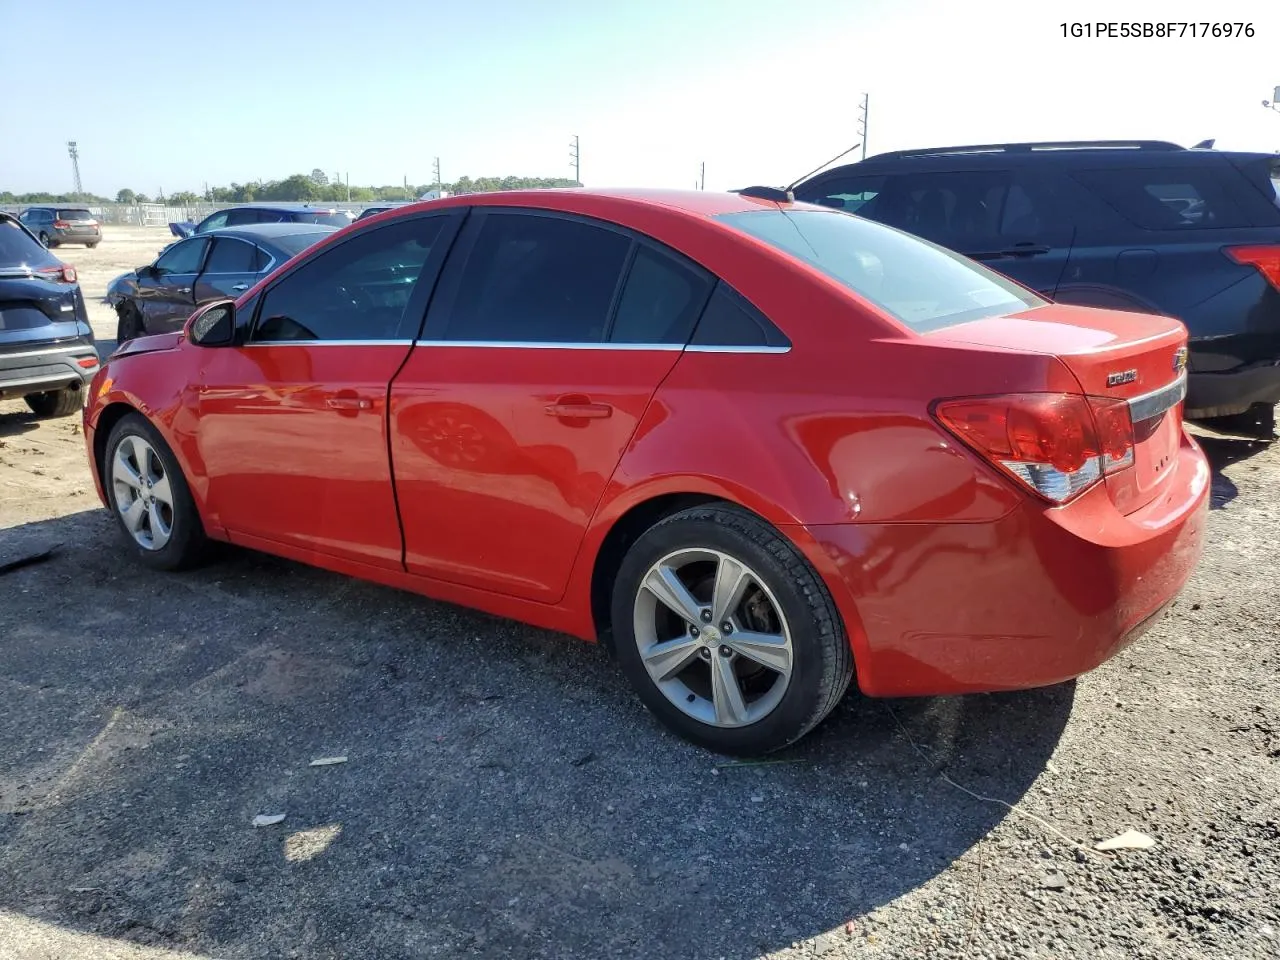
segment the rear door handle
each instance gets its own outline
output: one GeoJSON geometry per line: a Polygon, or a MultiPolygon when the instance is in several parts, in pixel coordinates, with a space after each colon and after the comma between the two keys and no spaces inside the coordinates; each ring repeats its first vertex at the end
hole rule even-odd
{"type": "Polygon", "coordinates": [[[187,294],[191,293],[192,288],[188,287],[182,287],[184,288],[179,288],[177,292],[181,294],[187,294]]]}
{"type": "Polygon", "coordinates": [[[329,397],[326,402],[329,407],[338,410],[371,410],[373,407],[373,401],[367,398],[350,396],[329,397]]]}
{"type": "Polygon", "coordinates": [[[242,292],[248,289],[248,284],[244,283],[240,283],[232,286],[231,289],[234,291],[242,292]]]}
{"type": "Polygon", "coordinates": [[[568,419],[601,419],[611,417],[613,410],[612,406],[604,403],[595,403],[585,399],[579,399],[562,398],[559,402],[546,405],[545,411],[549,416],[568,419]]]}

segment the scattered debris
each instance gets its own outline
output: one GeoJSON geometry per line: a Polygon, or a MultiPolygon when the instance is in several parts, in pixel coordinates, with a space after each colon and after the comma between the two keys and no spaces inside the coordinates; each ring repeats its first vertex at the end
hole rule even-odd
{"type": "Polygon", "coordinates": [[[1125,849],[1143,850],[1150,849],[1156,845],[1156,841],[1146,834],[1130,829],[1122,834],[1095,844],[1095,850],[1104,851],[1127,850],[1125,849]]]}
{"type": "Polygon", "coordinates": [[[789,758],[787,759],[773,759],[738,761],[733,761],[716,764],[716,769],[727,769],[751,767],[768,765],[791,764],[801,764],[809,762],[803,758],[789,758]]]}
{"type": "Polygon", "coordinates": [[[56,544],[41,552],[22,557],[9,561],[0,564],[0,576],[26,567],[45,562],[53,557],[60,550],[61,544],[56,544]]]}
{"type": "Polygon", "coordinates": [[[1068,884],[1066,877],[1062,874],[1057,872],[1050,872],[1041,883],[1040,888],[1048,890],[1063,890],[1067,888],[1068,884]]]}
{"type": "Polygon", "coordinates": [[[855,926],[854,921],[850,920],[844,926],[844,931],[847,936],[853,936],[855,932],[855,926]]]}
{"type": "Polygon", "coordinates": [[[309,766],[314,767],[319,767],[346,763],[348,760],[348,756],[333,756],[319,758],[311,761],[309,766]]]}
{"type": "Polygon", "coordinates": [[[254,827],[264,827],[276,825],[284,821],[286,817],[285,813],[268,815],[262,814],[255,816],[252,822],[254,827]]]}
{"type": "Polygon", "coordinates": [[[593,753],[589,752],[571,760],[571,765],[575,767],[581,767],[595,760],[597,756],[593,753]]]}

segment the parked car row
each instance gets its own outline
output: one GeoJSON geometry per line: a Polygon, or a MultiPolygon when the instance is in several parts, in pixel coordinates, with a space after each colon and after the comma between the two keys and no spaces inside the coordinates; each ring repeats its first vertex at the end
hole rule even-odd
{"type": "MultiPolygon", "coordinates": [[[[859,185],[856,193],[828,186],[824,205],[795,202],[775,188],[733,193],[569,190],[473,195],[408,206],[323,237],[238,295],[197,307],[182,330],[127,340],[94,378],[83,426],[94,482],[139,563],[172,571],[198,562],[208,540],[228,541],[607,644],[648,709],[681,735],[718,752],[754,754],[798,740],[828,714],[852,683],[874,697],[954,693],[1055,684],[1095,667],[1136,638],[1178,594],[1200,554],[1209,494],[1209,466],[1183,426],[1187,328],[1169,315],[1054,303],[972,259],[837,206],[900,195],[920,228],[940,208],[925,193],[859,185]]],[[[225,241],[268,248],[261,228],[209,233],[202,247],[174,248],[194,292],[225,241]]],[[[1022,219],[1012,199],[988,190],[968,216],[1022,219]]],[[[1072,248],[1033,255],[1071,275],[1072,248]]],[[[942,196],[941,215],[961,224],[959,198],[942,196]]],[[[1266,294],[1252,307],[1260,331],[1268,321],[1266,294]]],[[[1011,244],[1041,236],[1028,227],[1011,244]]]]}
{"type": "Polygon", "coordinates": [[[338,228],[348,225],[354,220],[354,214],[335,207],[306,203],[265,203],[261,204],[243,204],[214,212],[197,223],[188,221],[169,224],[171,233],[180,239],[229,227],[240,227],[262,224],[288,223],[325,225],[338,228]]]}

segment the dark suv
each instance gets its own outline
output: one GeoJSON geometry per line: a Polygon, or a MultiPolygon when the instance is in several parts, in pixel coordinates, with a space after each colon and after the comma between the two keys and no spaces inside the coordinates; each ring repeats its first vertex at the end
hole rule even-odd
{"type": "Polygon", "coordinates": [[[353,222],[354,214],[335,207],[319,204],[289,203],[262,203],[241,205],[218,211],[208,216],[197,224],[191,222],[171,223],[170,228],[173,234],[182,238],[228,227],[236,227],[262,223],[294,223],[327,225],[341,228],[353,222]]]}
{"type": "Polygon", "coordinates": [[[74,268],[59,261],[18,219],[0,211],[0,399],[22,396],[37,416],[65,416],[82,409],[84,388],[98,371],[99,359],[84,300],[74,268]]]}
{"type": "Polygon", "coordinates": [[[1231,416],[1270,438],[1280,383],[1280,156],[1185,148],[1159,141],[979,145],[895,152],[825,171],[794,188],[795,199],[843,209],[903,229],[966,255],[1059,302],[1164,313],[1181,319],[1191,332],[1187,417],[1197,420],[1231,416]]]}
{"type": "Polygon", "coordinates": [[[48,206],[26,208],[19,218],[46,247],[53,247],[65,244],[83,244],[90,249],[95,247],[102,241],[102,231],[100,222],[90,210],[83,208],[48,206]]]}

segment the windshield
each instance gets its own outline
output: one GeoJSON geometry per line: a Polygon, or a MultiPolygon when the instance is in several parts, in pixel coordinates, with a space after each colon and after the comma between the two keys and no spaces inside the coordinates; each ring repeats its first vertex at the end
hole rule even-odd
{"type": "Polygon", "coordinates": [[[1018,312],[1047,303],[1043,299],[970,260],[938,246],[895,229],[839,211],[774,209],[721,215],[720,220],[825,273],[919,333],[972,320],[1018,312]]]}
{"type": "Polygon", "coordinates": [[[57,212],[57,218],[62,220],[71,221],[91,221],[95,219],[94,215],[87,209],[59,209],[57,212]]]}
{"type": "Polygon", "coordinates": [[[271,243],[291,257],[296,255],[330,234],[333,231],[318,231],[303,233],[290,234],[272,238],[271,243]]]}

